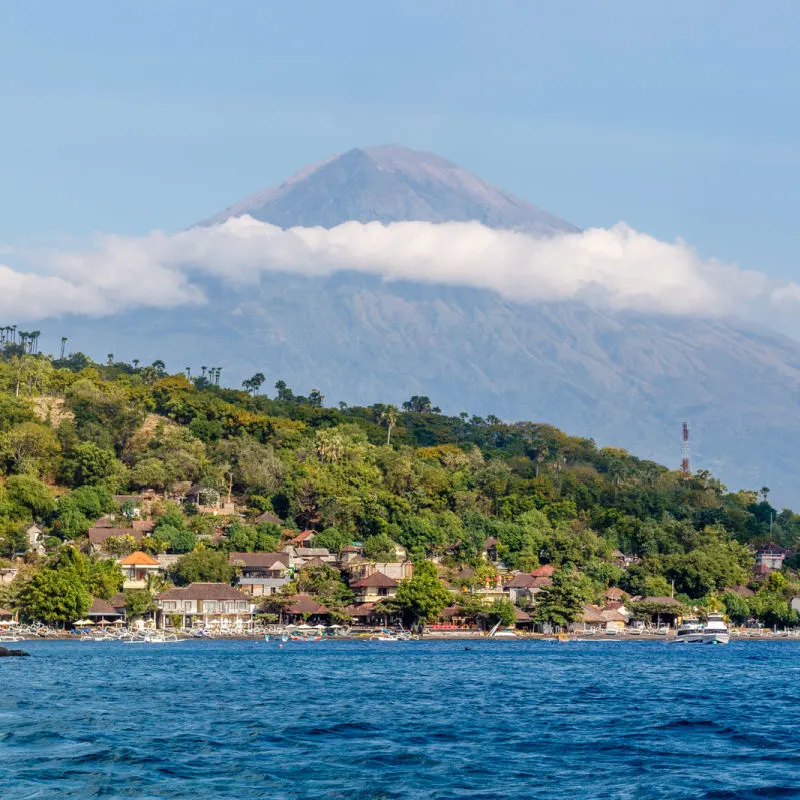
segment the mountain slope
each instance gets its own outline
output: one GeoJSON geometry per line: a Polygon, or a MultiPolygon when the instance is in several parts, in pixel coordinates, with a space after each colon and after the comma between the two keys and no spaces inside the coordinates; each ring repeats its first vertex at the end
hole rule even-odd
{"type": "MultiPolygon", "coordinates": [[[[401,402],[413,394],[427,394],[446,411],[550,422],[571,433],[593,437],[601,444],[627,447],[637,455],[677,466],[680,458],[680,422],[688,418],[692,428],[693,466],[713,469],[730,487],[772,487],[774,501],[800,503],[800,469],[794,457],[800,449],[800,424],[796,411],[800,390],[800,343],[742,322],[602,312],[578,303],[525,304],[508,302],[491,291],[399,282],[349,272],[321,278],[271,272],[255,287],[242,291],[211,280],[206,287],[211,307],[128,313],[107,322],[75,321],[69,333],[71,345],[95,352],[99,341],[119,357],[167,360],[171,367],[222,365],[224,380],[235,384],[257,371],[265,373],[269,385],[281,378],[302,393],[318,386],[332,403],[401,402]]],[[[253,196],[209,220],[207,224],[245,213],[280,226],[332,226],[348,220],[373,221],[479,219],[488,225],[545,234],[573,230],[572,226],[498,190],[440,158],[391,146],[353,151],[305,169],[281,185],[253,196]]]]}
{"type": "Polygon", "coordinates": [[[490,227],[510,229],[541,235],[578,231],[576,227],[488,184],[465,170],[435,155],[413,151],[399,146],[383,146],[363,149],[355,149],[321,163],[304,168],[282,184],[259,192],[207,220],[202,224],[217,224],[230,217],[247,214],[256,219],[286,228],[319,226],[330,228],[347,221],[388,222],[409,220],[435,222],[477,220],[490,227]]]}

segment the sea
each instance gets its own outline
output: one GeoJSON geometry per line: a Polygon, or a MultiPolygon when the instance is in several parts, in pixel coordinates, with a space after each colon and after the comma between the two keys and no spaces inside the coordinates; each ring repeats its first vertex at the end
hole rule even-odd
{"type": "Polygon", "coordinates": [[[277,643],[258,641],[190,641],[166,645],[127,645],[116,642],[20,642],[31,658],[0,658],[0,796],[1,800],[87,798],[278,800],[421,800],[605,798],[644,800],[800,798],[800,642],[734,642],[728,647],[602,640],[562,643],[518,641],[277,643]]]}

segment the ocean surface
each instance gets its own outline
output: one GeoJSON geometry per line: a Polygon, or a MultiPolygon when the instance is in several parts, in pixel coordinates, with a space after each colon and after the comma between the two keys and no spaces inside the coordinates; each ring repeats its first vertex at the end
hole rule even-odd
{"type": "Polygon", "coordinates": [[[191,641],[167,646],[40,641],[20,643],[33,657],[0,659],[0,796],[3,800],[79,798],[179,798],[360,800],[502,798],[624,798],[632,800],[700,798],[800,798],[800,642],[733,643],[728,647],[603,641],[565,644],[511,641],[286,644],[257,642],[191,641]]]}

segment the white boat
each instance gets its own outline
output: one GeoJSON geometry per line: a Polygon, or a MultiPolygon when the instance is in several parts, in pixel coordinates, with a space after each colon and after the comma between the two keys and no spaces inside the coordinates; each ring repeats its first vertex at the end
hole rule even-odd
{"type": "Polygon", "coordinates": [[[693,616],[686,616],[682,621],[676,632],[676,636],[668,641],[672,643],[701,643],[703,640],[703,629],[699,619],[693,616]]]}
{"type": "Polygon", "coordinates": [[[730,632],[724,620],[723,614],[719,612],[710,612],[708,616],[707,622],[703,628],[702,633],[702,642],[706,644],[716,644],[725,645],[729,644],[730,638],[730,632]]]}

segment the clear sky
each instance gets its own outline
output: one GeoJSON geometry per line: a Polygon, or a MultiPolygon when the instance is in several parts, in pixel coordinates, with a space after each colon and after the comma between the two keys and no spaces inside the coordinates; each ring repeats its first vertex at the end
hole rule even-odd
{"type": "Polygon", "coordinates": [[[436,152],[580,226],[609,225],[621,220],[662,239],[684,238],[703,253],[773,274],[800,277],[795,241],[800,188],[800,2],[715,0],[583,2],[578,1],[358,0],[276,3],[259,0],[147,0],[0,1],[0,248],[104,231],[129,234],[182,228],[314,161],[354,146],[394,142],[436,152]]]}

